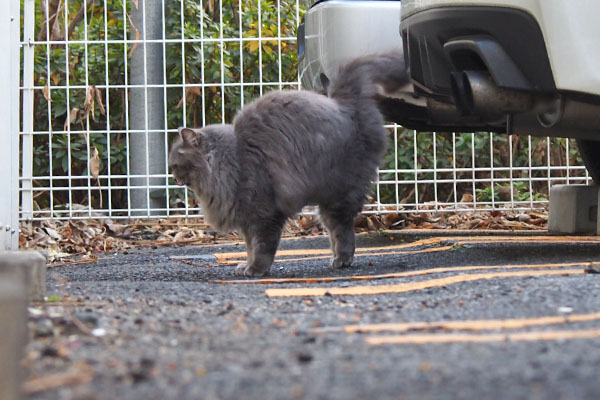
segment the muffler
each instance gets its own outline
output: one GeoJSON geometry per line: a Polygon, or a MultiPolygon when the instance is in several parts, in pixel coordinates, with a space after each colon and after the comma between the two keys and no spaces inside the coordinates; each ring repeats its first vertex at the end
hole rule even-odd
{"type": "Polygon", "coordinates": [[[526,112],[534,108],[535,104],[535,100],[533,95],[526,92],[498,87],[489,73],[481,71],[465,71],[460,73],[453,73],[451,76],[451,85],[456,104],[463,115],[474,115],[480,117],[485,120],[496,120],[509,114],[513,114],[526,112]]]}

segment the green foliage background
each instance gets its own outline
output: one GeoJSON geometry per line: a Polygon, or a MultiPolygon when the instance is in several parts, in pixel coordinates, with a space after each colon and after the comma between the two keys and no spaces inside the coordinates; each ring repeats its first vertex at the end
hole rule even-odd
{"type": "MultiPolygon", "coordinates": [[[[68,176],[74,176],[70,186],[81,187],[73,192],[52,190],[37,192],[35,205],[41,209],[64,207],[68,202],[88,204],[98,208],[98,198],[89,198],[87,164],[92,146],[100,153],[100,175],[103,188],[107,188],[109,176],[111,187],[127,184],[127,93],[128,59],[133,51],[142,51],[141,46],[125,40],[135,38],[136,28],[128,15],[137,2],[121,0],[88,1],[84,19],[76,23],[68,41],[39,42],[35,47],[34,83],[37,87],[34,102],[34,130],[43,133],[34,135],[34,185],[46,188],[68,187],[68,176]],[[90,88],[92,84],[97,90],[94,100],[90,105],[90,88]],[[51,175],[54,180],[40,179],[51,175]]],[[[238,109],[268,90],[297,89],[296,27],[305,10],[296,8],[296,0],[221,0],[189,1],[165,0],[165,50],[167,89],[167,128],[172,130],[185,123],[192,126],[231,120],[238,109]],[[203,90],[198,84],[210,85],[203,90]],[[263,86],[250,84],[261,81],[263,86]]],[[[383,169],[412,169],[415,164],[420,168],[490,167],[490,137],[488,133],[456,134],[456,159],[452,158],[452,134],[418,134],[416,161],[413,132],[399,127],[397,152],[391,145],[383,169]]],[[[414,204],[418,191],[420,203],[432,200],[451,201],[462,193],[472,191],[472,183],[459,183],[455,195],[454,185],[441,183],[435,194],[431,184],[407,185],[380,185],[380,200],[384,203],[395,203],[397,199],[414,204]]],[[[58,10],[59,19],[48,30],[51,38],[53,29],[65,33],[65,20],[71,21],[84,5],[83,0],[71,0],[58,10]]],[[[493,135],[494,167],[509,166],[508,138],[503,135],[493,135]]],[[[513,138],[513,167],[529,166],[527,137],[513,138]]],[[[519,185],[515,199],[542,198],[547,195],[547,183],[539,182],[532,185],[519,185]]],[[[545,138],[532,138],[533,165],[547,165],[547,147],[545,138]]],[[[552,139],[552,165],[566,165],[566,139],[552,139]]],[[[127,189],[111,189],[110,200],[112,209],[127,209],[127,189]]],[[[36,6],[36,38],[45,33],[42,0],[36,6]]],[[[477,183],[477,201],[491,200],[490,182],[477,183]]],[[[184,196],[180,189],[170,189],[171,206],[180,206],[184,196]]],[[[573,144],[568,156],[571,165],[581,163],[573,144]]],[[[415,172],[397,174],[400,179],[415,180],[415,172]]],[[[434,172],[418,173],[418,179],[433,179],[434,172]]],[[[475,178],[489,179],[489,172],[476,172],[475,178]]],[[[383,173],[382,180],[395,179],[396,173],[383,173]]],[[[452,175],[437,173],[437,179],[450,179],[452,175]]],[[[459,172],[457,178],[468,178],[472,173],[459,172]]],[[[526,173],[515,173],[512,177],[529,177],[526,173]]],[[[543,170],[531,176],[546,176],[543,170]]],[[[509,175],[497,172],[495,178],[509,175]]]]}

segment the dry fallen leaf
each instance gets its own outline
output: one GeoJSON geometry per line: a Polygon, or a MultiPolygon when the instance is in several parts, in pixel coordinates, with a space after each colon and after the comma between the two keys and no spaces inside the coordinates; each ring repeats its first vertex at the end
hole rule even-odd
{"type": "Polygon", "coordinates": [[[472,203],[473,201],[473,195],[469,193],[464,193],[461,198],[460,201],[462,203],[472,203]]]}
{"type": "Polygon", "coordinates": [[[115,223],[109,220],[106,223],[107,228],[113,233],[117,236],[126,237],[130,235],[131,235],[132,230],[129,224],[121,224],[115,223]]]}
{"type": "MultiPolygon", "coordinates": [[[[53,40],[58,40],[64,36],[62,33],[62,28],[60,22],[61,18],[55,18],[53,25],[51,29],[51,34],[50,39],[53,40]]],[[[56,15],[62,15],[64,6],[64,4],[62,0],[60,0],[58,5],[56,9],[56,15]]]]}
{"type": "Polygon", "coordinates": [[[103,115],[107,115],[106,114],[105,108],[102,101],[102,92],[96,87],[94,87],[95,91],[96,102],[98,103],[100,113],[103,115]]]}
{"type": "Polygon", "coordinates": [[[99,195],[100,209],[103,207],[101,186],[99,178],[100,168],[100,163],[99,154],[97,148],[93,146],[93,152],[92,156],[89,161],[89,169],[90,173],[96,182],[98,187],[99,195]]]}
{"type": "Polygon", "coordinates": [[[77,108],[73,108],[70,112],[70,114],[69,119],[65,120],[64,127],[64,131],[67,131],[70,126],[77,118],[79,113],[79,109],[77,108]]]}
{"type": "Polygon", "coordinates": [[[91,85],[87,88],[86,93],[86,98],[84,104],[84,112],[83,119],[88,118],[88,117],[91,111],[92,117],[92,118],[95,122],[95,85],[91,85]]]}
{"type": "Polygon", "coordinates": [[[53,248],[51,248],[47,250],[47,256],[49,261],[52,262],[63,258],[67,258],[71,256],[71,254],[64,252],[62,252],[53,248]]]}
{"type": "Polygon", "coordinates": [[[92,156],[90,159],[89,166],[90,168],[90,172],[93,178],[97,180],[99,175],[100,169],[100,164],[99,155],[98,151],[96,147],[93,147],[92,156]]]}
{"type": "Polygon", "coordinates": [[[189,238],[189,232],[185,230],[182,230],[175,235],[173,239],[174,242],[179,242],[189,238]]]}
{"type": "Polygon", "coordinates": [[[45,85],[47,86],[44,86],[43,91],[44,98],[45,98],[48,103],[52,102],[52,100],[49,85],[45,85]]]}
{"type": "Polygon", "coordinates": [[[57,230],[49,227],[46,227],[42,229],[53,239],[56,240],[61,240],[62,238],[59,234],[57,230]]]}

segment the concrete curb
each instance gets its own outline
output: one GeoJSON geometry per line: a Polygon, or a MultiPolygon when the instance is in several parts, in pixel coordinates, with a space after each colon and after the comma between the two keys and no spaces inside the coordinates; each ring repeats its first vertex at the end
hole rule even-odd
{"type": "Polygon", "coordinates": [[[27,301],[26,286],[23,279],[17,276],[3,275],[0,280],[0,325],[1,329],[0,348],[0,391],[0,399],[7,400],[22,399],[21,386],[23,379],[23,371],[21,364],[28,338],[27,329],[27,301]]]}
{"type": "Polygon", "coordinates": [[[28,288],[28,295],[29,301],[44,301],[46,290],[46,260],[44,256],[36,251],[4,251],[0,253],[0,276],[9,275],[17,276],[24,283],[24,287],[28,288]]]}
{"type": "Polygon", "coordinates": [[[548,231],[555,233],[564,233],[568,234],[579,233],[596,233],[597,227],[598,200],[600,187],[596,186],[576,185],[554,185],[550,190],[550,203],[548,221],[548,231]]]}

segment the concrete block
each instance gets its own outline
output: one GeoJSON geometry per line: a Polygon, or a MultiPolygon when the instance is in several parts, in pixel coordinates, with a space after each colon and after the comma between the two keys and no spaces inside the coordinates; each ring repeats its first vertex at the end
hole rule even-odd
{"type": "Polygon", "coordinates": [[[10,275],[14,275],[21,278],[28,289],[29,301],[44,301],[46,290],[46,259],[42,254],[36,251],[4,251],[0,253],[0,277],[6,274],[10,275]]]}
{"type": "Polygon", "coordinates": [[[1,329],[0,348],[0,391],[0,399],[7,400],[22,399],[21,387],[24,376],[24,372],[20,362],[24,356],[28,338],[27,327],[27,298],[26,287],[22,279],[16,276],[3,275],[0,279],[0,325],[1,329]]]}
{"type": "Polygon", "coordinates": [[[548,222],[548,230],[553,233],[563,233],[567,234],[580,233],[596,233],[597,229],[598,207],[598,198],[600,191],[600,186],[572,185],[556,185],[551,187],[550,194],[550,202],[548,222]]]}

